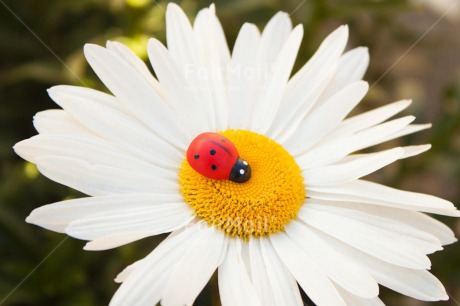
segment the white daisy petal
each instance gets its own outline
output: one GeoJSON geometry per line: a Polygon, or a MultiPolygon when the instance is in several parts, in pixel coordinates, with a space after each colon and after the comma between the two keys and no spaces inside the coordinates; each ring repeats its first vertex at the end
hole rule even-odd
{"type": "Polygon", "coordinates": [[[431,124],[412,124],[389,136],[388,136],[384,139],[381,141],[384,142],[393,139],[394,139],[407,135],[421,131],[426,129],[431,128],[431,124]]]}
{"type": "Polygon", "coordinates": [[[23,158],[38,165],[38,160],[44,156],[56,156],[81,160],[93,165],[99,165],[119,168],[128,171],[134,171],[143,175],[155,177],[161,177],[166,180],[175,181],[177,177],[173,171],[162,168],[132,157],[111,144],[95,137],[64,134],[47,134],[43,135],[38,135],[18,143],[14,147],[15,151],[23,158]]]}
{"type": "MultiPolygon", "coordinates": [[[[120,283],[124,282],[135,269],[136,269],[143,264],[142,263],[145,261],[145,257],[144,259],[139,260],[128,266],[121,272],[118,274],[114,280],[115,282],[120,283]]],[[[167,237],[171,237],[171,235],[167,237]]]]}
{"type": "Polygon", "coordinates": [[[351,142],[353,142],[352,149],[347,150],[347,154],[381,143],[387,140],[389,140],[389,136],[393,135],[406,127],[416,119],[413,115],[404,117],[385,122],[363,130],[357,132],[348,138],[344,137],[341,139],[346,139],[351,142]]]}
{"type": "Polygon", "coordinates": [[[186,225],[193,217],[193,211],[182,202],[177,203],[166,203],[134,208],[130,207],[115,209],[94,214],[73,221],[67,226],[65,230],[67,234],[76,238],[86,240],[92,240],[111,235],[127,233],[150,233],[151,236],[173,231],[186,225]]]}
{"type": "Polygon", "coordinates": [[[253,24],[245,23],[242,27],[236,40],[228,70],[228,82],[229,128],[240,128],[247,129],[250,125],[256,96],[260,90],[259,80],[258,75],[260,68],[257,64],[257,51],[259,47],[260,39],[260,33],[257,27],[253,24]]]}
{"type": "MultiPolygon", "coordinates": [[[[336,206],[342,208],[349,208],[375,216],[377,216],[401,223],[427,233],[436,237],[443,245],[450,244],[457,241],[452,230],[446,225],[430,216],[419,212],[400,209],[396,208],[352,202],[340,201],[323,201],[312,198],[311,202],[321,201],[321,205],[336,206]]],[[[394,231],[399,229],[399,225],[394,227],[394,231]]]]}
{"type": "Polygon", "coordinates": [[[360,81],[348,86],[336,94],[310,114],[302,121],[296,131],[285,140],[280,140],[284,147],[295,156],[303,152],[320,140],[324,136],[337,126],[346,116],[359,102],[364,96],[368,89],[368,83],[360,81]]]}
{"type": "Polygon", "coordinates": [[[135,241],[139,240],[153,235],[149,232],[124,232],[121,233],[99,237],[93,240],[86,243],[83,249],[89,251],[97,251],[106,250],[114,248],[128,244],[135,241]]]}
{"type": "Polygon", "coordinates": [[[397,235],[399,239],[403,241],[426,254],[430,254],[442,249],[440,240],[435,236],[423,230],[418,229],[404,223],[381,216],[368,213],[363,211],[351,209],[348,207],[342,207],[343,202],[333,202],[317,200],[308,200],[308,208],[320,211],[327,212],[347,218],[372,225],[386,231],[392,232],[397,235]]]}
{"type": "Polygon", "coordinates": [[[270,72],[273,65],[277,57],[292,31],[292,24],[288,14],[284,12],[278,12],[271,18],[263,30],[260,43],[260,47],[258,57],[262,64],[265,68],[267,72],[270,72]]]}
{"type": "Polygon", "coordinates": [[[190,138],[189,133],[185,127],[179,124],[177,116],[152,87],[145,80],[143,76],[139,74],[135,68],[133,68],[110,51],[99,46],[87,44],[84,49],[86,58],[89,63],[95,72],[108,88],[118,99],[126,107],[149,127],[159,136],[166,140],[183,147],[187,146],[190,138]]]}
{"type": "Polygon", "coordinates": [[[448,297],[442,284],[432,275],[427,270],[412,269],[396,266],[385,262],[351,247],[340,241],[324,234],[317,232],[326,243],[333,247],[344,256],[351,261],[365,269],[376,279],[378,283],[393,290],[414,298],[425,301],[430,301],[447,300],[448,297]]]}
{"type": "Polygon", "coordinates": [[[375,153],[366,154],[350,161],[324,166],[303,171],[306,186],[319,186],[340,184],[352,181],[369,174],[401,158],[404,154],[404,150],[401,147],[375,153]]]}
{"type": "Polygon", "coordinates": [[[380,264],[375,264],[375,271],[369,272],[373,274],[377,281],[384,286],[413,298],[424,301],[431,301],[448,300],[449,298],[441,282],[429,272],[425,270],[415,270],[387,265],[384,267],[380,264]]]}
{"type": "Polygon", "coordinates": [[[91,197],[69,200],[58,202],[40,207],[36,209],[27,217],[26,221],[43,227],[55,231],[63,233],[68,224],[75,220],[103,212],[109,212],[112,210],[143,207],[160,204],[180,202],[182,199],[180,195],[175,194],[159,194],[151,193],[149,194],[110,195],[106,196],[91,197]]]}
{"type": "Polygon", "coordinates": [[[404,154],[400,159],[412,157],[418,155],[427,151],[431,148],[431,145],[430,144],[426,144],[424,145],[408,146],[402,147],[404,150],[404,154]]]}
{"type": "Polygon", "coordinates": [[[346,305],[330,280],[325,274],[323,270],[310,258],[304,254],[284,233],[278,233],[278,234],[270,236],[270,241],[278,255],[287,267],[302,288],[312,301],[318,306],[337,305],[346,305]]]}
{"type": "Polygon", "coordinates": [[[214,129],[214,114],[205,102],[198,93],[197,86],[194,82],[191,69],[183,71],[177,65],[174,61],[169,51],[157,39],[150,39],[148,47],[149,57],[152,65],[168,96],[174,104],[175,107],[182,122],[187,125],[194,135],[214,129]]]}
{"type": "MultiPolygon", "coordinates": [[[[216,73],[220,73],[219,68],[213,67],[209,70],[205,61],[204,51],[187,17],[180,7],[173,3],[169,3],[166,14],[168,50],[171,56],[184,71],[182,73],[185,77],[189,87],[188,91],[193,91],[196,96],[199,103],[202,114],[199,118],[202,120],[207,120],[210,124],[210,131],[216,130],[218,124],[223,124],[218,122],[216,116],[223,119],[226,124],[226,111],[225,107],[216,103],[214,94],[216,90],[223,90],[222,86],[219,88],[214,88],[212,81],[216,73]]],[[[222,102],[223,97],[219,96],[222,102]]],[[[187,99],[181,103],[189,101],[187,99]]]]}
{"type": "Polygon", "coordinates": [[[106,45],[108,49],[112,51],[121,58],[123,59],[130,65],[137,70],[138,73],[144,77],[144,78],[160,96],[164,97],[163,91],[159,82],[154,78],[145,64],[142,60],[138,57],[127,47],[121,43],[112,41],[108,41],[106,45]]]}
{"type": "Polygon", "coordinates": [[[199,237],[195,237],[189,250],[184,254],[183,258],[179,261],[171,274],[167,283],[162,297],[161,304],[165,306],[172,305],[191,305],[209,280],[214,272],[224,259],[228,243],[227,238],[222,232],[212,227],[202,228],[199,237]]]}
{"type": "Polygon", "coordinates": [[[262,305],[260,302],[256,292],[249,278],[248,272],[246,270],[245,265],[241,256],[241,242],[237,239],[230,239],[226,255],[223,263],[219,266],[218,275],[219,290],[222,306],[253,306],[262,305]]]}
{"type": "Polygon", "coordinates": [[[326,275],[333,281],[355,295],[365,298],[372,298],[377,296],[379,292],[378,284],[366,271],[348,261],[340,254],[323,242],[315,233],[296,221],[292,221],[286,228],[286,234],[301,250],[303,254],[306,254],[309,259],[317,263],[326,275]]]}
{"type": "Polygon", "coordinates": [[[199,56],[201,50],[197,40],[197,38],[187,17],[180,7],[174,3],[168,3],[166,14],[166,32],[168,49],[171,53],[172,56],[180,66],[186,68],[191,65],[198,66],[203,66],[199,56]]]}
{"type": "Polygon", "coordinates": [[[226,69],[230,59],[230,55],[223,31],[218,20],[215,15],[215,7],[213,3],[209,9],[202,9],[195,20],[194,29],[201,44],[204,56],[204,66],[208,75],[207,79],[215,110],[214,116],[217,130],[223,130],[227,129],[228,125],[226,75],[226,69]]]}
{"type": "Polygon", "coordinates": [[[264,238],[259,238],[253,246],[260,248],[260,249],[268,278],[274,299],[273,304],[278,306],[289,305],[303,305],[303,303],[296,280],[283,264],[277,254],[269,240],[264,238]]]}
{"type": "Polygon", "coordinates": [[[363,47],[358,47],[343,54],[340,59],[337,70],[334,74],[334,76],[315,105],[316,107],[326,101],[335,93],[339,91],[350,84],[354,82],[362,79],[367,68],[369,64],[369,53],[367,48],[363,47]]]}
{"type": "MultiPolygon", "coordinates": [[[[241,246],[241,258],[245,266],[245,268],[251,280],[252,280],[252,275],[250,258],[249,243],[242,243],[241,246]]],[[[259,299],[260,301],[260,296],[259,299]]]]}
{"type": "Polygon", "coordinates": [[[51,179],[59,183],[63,184],[92,196],[108,194],[136,193],[149,192],[158,192],[173,193],[177,192],[177,184],[157,177],[149,176],[130,171],[117,167],[102,165],[93,165],[87,162],[78,159],[59,156],[44,156],[35,160],[37,167],[42,174],[51,179]]]}
{"type": "Polygon", "coordinates": [[[385,306],[385,305],[379,298],[365,299],[359,297],[354,295],[338,286],[336,286],[336,288],[342,297],[342,298],[346,303],[347,306],[385,306]]]}
{"type": "Polygon", "coordinates": [[[201,234],[200,231],[204,229],[203,224],[197,224],[190,227],[176,235],[171,235],[166,239],[152,252],[140,262],[137,263],[122,275],[123,279],[123,283],[117,291],[110,302],[110,306],[125,305],[156,305],[160,300],[165,289],[166,283],[173,270],[185,255],[193,243],[195,238],[200,238],[201,234]]]}
{"type": "MultiPolygon", "coordinates": [[[[420,154],[426,151],[431,148],[431,145],[421,145],[417,146],[410,146],[398,147],[403,150],[403,154],[398,158],[399,159],[397,160],[406,158],[420,154]]],[[[341,164],[346,163],[348,162],[357,160],[364,157],[369,154],[354,154],[343,157],[339,162],[341,164]]],[[[380,151],[373,153],[375,154],[380,153],[386,151],[380,151]]]]}
{"type": "MultiPolygon", "coordinates": [[[[206,8],[199,11],[195,19],[194,24],[194,30],[197,34],[201,41],[201,43],[208,39],[212,39],[215,46],[218,50],[219,57],[221,64],[220,66],[225,69],[227,64],[230,62],[230,53],[224,31],[221,24],[219,20],[215,14],[215,5],[211,4],[210,8],[206,8]],[[206,28],[211,28],[213,29],[212,33],[208,32],[206,28]],[[210,36],[208,35],[213,34],[210,36]]],[[[223,70],[224,75],[225,77],[225,70],[223,70]]]]}
{"type": "MultiPolygon", "coordinates": [[[[319,144],[298,157],[297,156],[297,161],[302,169],[306,169],[316,167],[335,162],[354,152],[380,143],[390,135],[392,135],[409,125],[416,117],[411,116],[396,119],[364,130],[352,135],[335,138],[327,142],[319,144]]],[[[412,152],[413,149],[408,149],[412,152]]]]}
{"type": "Polygon", "coordinates": [[[405,209],[422,211],[432,213],[446,215],[460,216],[454,205],[450,202],[434,196],[418,193],[400,190],[374,183],[362,180],[357,180],[352,182],[348,182],[340,185],[332,186],[308,186],[308,196],[320,199],[343,201],[348,201],[360,203],[367,203],[371,204],[405,209]]]}
{"type": "Polygon", "coordinates": [[[177,164],[183,159],[183,154],[175,147],[153,133],[144,125],[130,115],[124,107],[120,105],[114,97],[97,91],[85,88],[69,86],[56,86],[49,90],[50,96],[74,118],[84,126],[99,136],[123,146],[123,148],[144,160],[163,166],[167,166],[177,168],[177,164]]]}
{"type": "Polygon", "coordinates": [[[328,36],[323,42],[315,54],[289,81],[286,87],[281,105],[269,133],[272,138],[277,139],[280,134],[293,134],[290,131],[294,130],[309,111],[319,97],[334,73],[341,53],[343,52],[348,36],[348,27],[342,26],[328,36]]]}
{"type": "Polygon", "coordinates": [[[352,220],[336,214],[311,209],[307,206],[303,206],[299,212],[299,218],[307,224],[332,236],[360,250],[376,257],[382,260],[402,267],[406,267],[416,269],[428,269],[431,265],[427,256],[402,240],[396,232],[396,234],[389,231],[361,221],[352,220]]]}
{"type": "MultiPolygon", "coordinates": [[[[270,75],[264,84],[264,86],[259,93],[260,94],[255,105],[254,113],[258,115],[252,118],[251,123],[251,130],[261,133],[265,133],[272,123],[280,104],[285,85],[291,73],[303,35],[303,27],[300,25],[294,29],[277,56],[270,71],[270,75]]],[[[262,35],[261,44],[261,49],[263,45],[263,37],[262,35]]]]}
{"type": "Polygon", "coordinates": [[[249,244],[248,242],[249,248],[250,269],[251,273],[252,283],[262,305],[266,306],[277,305],[270,282],[270,280],[264,260],[262,253],[259,239],[250,239],[249,244]]]}
{"type": "Polygon", "coordinates": [[[58,132],[62,133],[79,134],[87,134],[92,135],[93,133],[89,130],[80,124],[75,120],[67,113],[63,110],[59,109],[52,109],[37,113],[34,117],[33,123],[35,128],[40,134],[47,133],[58,132]]]}
{"type": "Polygon", "coordinates": [[[368,128],[381,123],[405,109],[412,103],[412,100],[401,100],[375,109],[346,119],[340,123],[338,127],[333,131],[329,137],[335,137],[333,136],[352,134],[368,128]]]}

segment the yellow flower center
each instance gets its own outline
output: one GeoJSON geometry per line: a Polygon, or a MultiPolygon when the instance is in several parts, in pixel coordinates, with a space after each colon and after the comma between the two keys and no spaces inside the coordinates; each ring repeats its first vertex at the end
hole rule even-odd
{"type": "Polygon", "coordinates": [[[231,236],[238,236],[246,240],[251,236],[259,237],[282,231],[287,224],[295,218],[306,197],[305,188],[301,171],[294,159],[282,146],[265,136],[253,132],[242,130],[228,130],[221,133],[234,143],[241,157],[248,162],[252,170],[251,178],[246,183],[236,183],[229,180],[215,180],[204,176],[193,170],[185,158],[180,168],[179,177],[180,191],[186,202],[195,210],[195,214],[206,221],[209,225],[218,227],[231,236]]]}

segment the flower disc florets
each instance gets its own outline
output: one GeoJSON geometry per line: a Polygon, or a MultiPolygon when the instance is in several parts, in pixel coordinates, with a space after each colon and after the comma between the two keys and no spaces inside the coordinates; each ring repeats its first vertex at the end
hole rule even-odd
{"type": "Polygon", "coordinates": [[[250,164],[252,169],[252,176],[250,180],[241,184],[226,180],[214,180],[201,175],[191,168],[186,159],[182,164],[179,175],[180,190],[186,202],[194,209],[197,216],[205,220],[208,224],[219,227],[228,234],[246,239],[252,236],[259,237],[282,231],[287,224],[297,216],[298,211],[305,200],[306,194],[300,169],[292,156],[279,144],[265,136],[244,130],[228,130],[221,133],[232,141],[238,149],[240,156],[250,164]]]}

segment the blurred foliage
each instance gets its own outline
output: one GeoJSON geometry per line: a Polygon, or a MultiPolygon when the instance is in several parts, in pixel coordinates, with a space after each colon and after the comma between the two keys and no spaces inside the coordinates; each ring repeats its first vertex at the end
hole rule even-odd
{"type": "MultiPolygon", "coordinates": [[[[15,155],[11,148],[17,141],[33,136],[32,116],[39,111],[56,107],[47,95],[46,89],[56,84],[71,84],[105,89],[86,64],[82,51],[83,45],[88,42],[102,45],[108,40],[122,41],[146,61],[145,47],[149,36],[165,41],[164,13],[167,2],[151,0],[31,0],[11,1],[1,0],[0,5],[0,255],[0,305],[106,305],[118,286],[111,280],[127,265],[144,256],[159,243],[163,237],[154,237],[114,250],[99,252],[82,252],[83,242],[27,224],[24,219],[33,208],[52,202],[82,196],[75,191],[52,182],[38,174],[34,165],[25,162],[15,155]]],[[[460,205],[460,42],[458,38],[460,27],[458,20],[437,20],[440,16],[413,2],[398,0],[351,1],[327,0],[222,0],[216,2],[218,14],[224,26],[231,48],[242,24],[246,21],[256,23],[261,29],[276,11],[282,10],[291,14],[294,24],[302,23],[306,31],[296,66],[296,70],[311,56],[325,36],[340,24],[350,24],[350,48],[361,45],[370,46],[371,63],[366,79],[371,83],[371,90],[359,110],[366,110],[397,99],[413,97],[415,101],[408,113],[416,113],[419,122],[433,122],[433,129],[381,146],[432,143],[434,148],[426,154],[400,162],[372,175],[371,179],[400,188],[436,194],[460,205]]],[[[460,248],[457,244],[432,257],[433,271],[446,286],[453,299],[435,305],[458,305],[454,300],[460,300],[460,248]]],[[[214,278],[197,300],[196,305],[219,305],[217,284],[214,278]]],[[[412,300],[382,289],[384,301],[391,305],[426,305],[412,300]]],[[[180,4],[192,20],[199,8],[209,5],[209,1],[183,0],[180,4]]],[[[458,223],[449,217],[441,220],[451,226],[459,228],[458,223]]]]}

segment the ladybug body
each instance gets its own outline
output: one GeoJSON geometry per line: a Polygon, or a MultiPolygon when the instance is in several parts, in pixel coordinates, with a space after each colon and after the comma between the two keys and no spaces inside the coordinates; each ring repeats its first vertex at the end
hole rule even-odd
{"type": "Polygon", "coordinates": [[[211,179],[222,180],[229,179],[235,182],[242,183],[246,181],[250,178],[250,168],[247,162],[241,159],[235,146],[229,139],[217,133],[208,132],[198,135],[191,143],[187,151],[187,158],[188,162],[193,169],[202,175],[211,179]]]}

